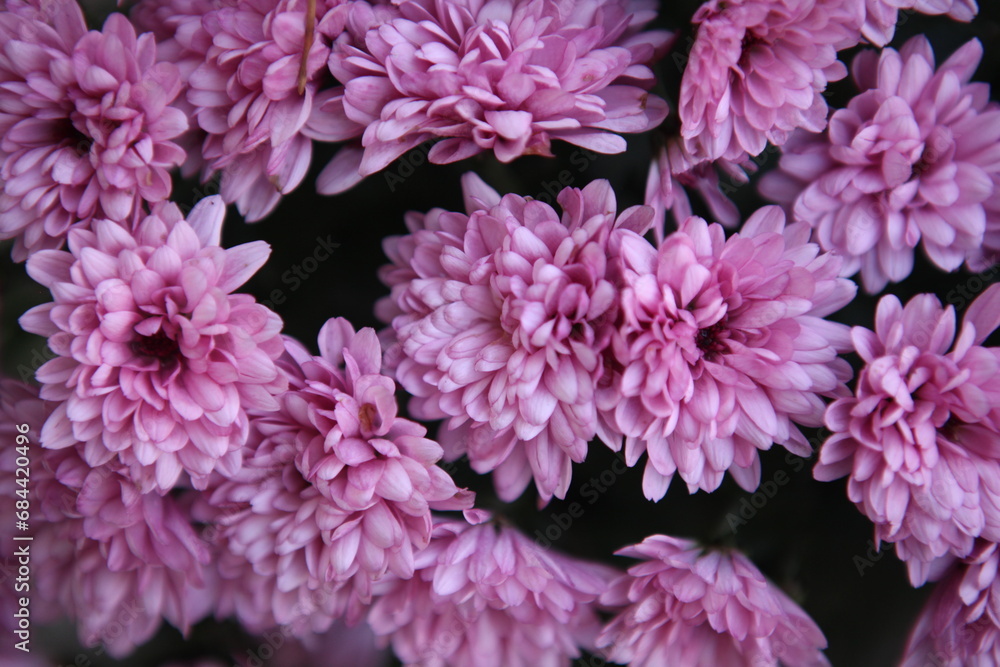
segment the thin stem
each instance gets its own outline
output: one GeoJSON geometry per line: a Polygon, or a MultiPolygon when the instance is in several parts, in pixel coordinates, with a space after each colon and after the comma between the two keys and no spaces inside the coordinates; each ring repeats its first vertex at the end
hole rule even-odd
{"type": "Polygon", "coordinates": [[[297,89],[299,95],[303,95],[305,91],[308,75],[308,59],[314,39],[316,16],[316,0],[307,0],[307,7],[305,21],[305,26],[303,50],[298,76],[298,84],[297,89]]]}

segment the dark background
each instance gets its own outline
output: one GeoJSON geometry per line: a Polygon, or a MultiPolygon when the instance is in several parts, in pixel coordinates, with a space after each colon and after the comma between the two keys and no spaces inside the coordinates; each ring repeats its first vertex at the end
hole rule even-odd
{"type": "MultiPolygon", "coordinates": [[[[478,504],[504,514],[532,536],[540,535],[565,552],[626,567],[629,561],[611,556],[614,550],[658,532],[741,549],[815,619],[829,639],[828,658],[837,667],[883,667],[898,661],[909,629],[931,587],[911,589],[903,566],[888,549],[874,553],[871,525],[846,498],[844,481],[822,484],[811,479],[812,460],[804,461],[778,448],[762,454],[762,487],[755,496],[743,491],[727,477],[717,493],[689,495],[678,478],[660,503],[646,502],[641,493],[642,465],[619,476],[612,469],[614,455],[596,442],[586,463],[576,466],[569,496],[538,511],[533,489],[511,506],[496,501],[488,477],[478,477],[461,461],[453,466],[459,482],[478,491],[478,504]]],[[[383,237],[404,232],[402,217],[406,210],[425,211],[433,207],[462,210],[459,175],[473,169],[499,191],[535,196],[562,188],[555,184],[562,169],[571,172],[575,188],[602,177],[611,180],[621,209],[641,202],[651,152],[649,135],[628,136],[629,151],[588,161],[576,147],[557,142],[555,160],[527,156],[505,166],[486,155],[447,167],[423,164],[410,172],[408,156],[337,198],[316,195],[312,183],[335,149],[318,145],[311,174],[266,220],[248,226],[231,206],[223,238],[226,247],[262,238],[274,248],[270,261],[244,288],[262,300],[275,300],[274,308],[286,322],[286,332],[314,348],[318,328],[331,316],[345,316],[357,326],[380,326],[372,313],[373,302],[387,293],[375,273],[386,260],[380,246],[383,237]],[[340,246],[296,287],[291,270],[313,254],[319,236],[340,246]],[[285,300],[271,296],[278,289],[285,300]]],[[[18,330],[17,318],[31,306],[49,300],[48,291],[28,280],[22,266],[11,263],[8,243],[0,244],[0,351],[3,374],[17,377],[44,362],[44,340],[18,330]]],[[[910,36],[924,32],[932,42],[939,63],[965,41],[978,36],[987,51],[976,79],[996,83],[1000,65],[1000,2],[981,0],[980,17],[970,25],[942,18],[907,14],[891,45],[897,48],[910,36]]],[[[258,643],[233,625],[207,621],[196,627],[187,641],[169,626],[134,656],[118,664],[85,651],[91,664],[159,665],[166,659],[213,655],[222,659],[258,643]]],[[[911,278],[886,289],[904,301],[919,292],[934,292],[946,302],[959,287],[981,292],[983,279],[966,271],[944,274],[920,255],[911,278]]],[[[663,3],[658,24],[678,31],[675,48],[683,52],[689,43],[689,20],[699,3],[688,0],[663,3]]],[[[858,298],[833,318],[849,324],[872,327],[876,300],[859,292],[858,298]]],[[[58,664],[71,664],[81,648],[73,645],[66,626],[46,634],[58,664]]],[[[669,54],[658,67],[663,93],[674,107],[680,75],[669,54]]],[[[189,206],[214,189],[178,180],[174,200],[189,206]]],[[[751,183],[733,195],[745,217],[761,203],[751,183]]],[[[849,80],[832,85],[828,98],[833,109],[844,106],[853,92],[849,80]]],[[[93,28],[111,3],[87,6],[93,28]]],[[[822,433],[805,432],[815,444],[822,442],[822,433]]],[[[762,172],[775,166],[774,155],[762,165],[762,172]]]]}

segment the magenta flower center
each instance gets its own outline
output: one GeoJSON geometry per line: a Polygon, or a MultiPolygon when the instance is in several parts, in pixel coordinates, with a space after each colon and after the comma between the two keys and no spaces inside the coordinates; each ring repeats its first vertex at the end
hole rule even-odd
{"type": "Polygon", "coordinates": [[[132,343],[133,349],[137,354],[153,357],[163,360],[175,357],[179,351],[179,347],[177,342],[169,337],[164,331],[161,330],[150,336],[142,336],[137,340],[132,343]]]}

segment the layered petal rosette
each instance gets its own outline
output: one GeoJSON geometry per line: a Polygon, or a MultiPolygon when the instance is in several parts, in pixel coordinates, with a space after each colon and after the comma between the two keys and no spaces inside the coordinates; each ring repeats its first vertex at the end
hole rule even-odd
{"type": "Polygon", "coordinates": [[[196,534],[187,499],[153,493],[141,494],[122,465],[114,463],[92,469],[73,449],[48,453],[56,479],[48,495],[57,493],[65,515],[44,526],[32,547],[35,553],[44,555],[37,567],[46,574],[39,578],[39,595],[76,621],[79,638],[85,645],[103,644],[112,656],[125,657],[155,634],[164,619],[186,634],[192,625],[207,615],[212,607],[212,595],[204,577],[210,557],[208,546],[196,534]]]}
{"type": "Polygon", "coordinates": [[[283,195],[295,189],[305,176],[312,158],[312,139],[339,139],[335,117],[319,112],[320,104],[335,93],[320,88],[328,82],[327,62],[333,40],[345,29],[344,0],[226,0],[205,6],[185,0],[174,0],[177,9],[169,19],[175,28],[168,46],[186,59],[197,58],[202,62],[191,74],[186,97],[204,137],[201,148],[203,180],[220,177],[220,192],[227,202],[234,202],[249,221],[259,220],[273,210],[283,195]]]}
{"type": "Polygon", "coordinates": [[[478,510],[467,514],[475,526],[462,521],[438,520],[429,547],[416,555],[416,574],[411,580],[387,582],[372,606],[367,620],[376,634],[385,637],[403,664],[431,667],[554,667],[567,664],[584,650],[591,650],[600,625],[595,602],[616,573],[608,567],[578,561],[543,549],[514,528],[485,521],[487,514],[478,510]]]}
{"type": "Polygon", "coordinates": [[[248,295],[231,294],[266,261],[270,248],[260,240],[227,250],[219,247],[224,204],[217,196],[201,201],[185,221],[175,204],[158,204],[133,232],[109,220],[94,221],[92,229],[73,229],[69,236],[70,252],[49,250],[34,254],[27,265],[30,276],[52,291],[54,301],[33,308],[19,319],[23,329],[47,337],[55,357],[37,370],[37,379],[43,384],[42,397],[60,403],[41,431],[42,446],[58,449],[84,442],[83,457],[94,467],[116,459],[129,468],[129,476],[145,491],[169,492],[185,471],[197,486],[203,486],[210,472],[220,466],[233,472],[240,465],[240,450],[248,434],[247,410],[275,410],[279,406],[274,396],[288,385],[273,361],[283,352],[280,318],[248,295]]]}
{"type": "Polygon", "coordinates": [[[814,474],[821,482],[848,476],[847,495],[875,524],[875,539],[895,543],[896,554],[906,562],[914,586],[926,582],[935,560],[947,556],[968,557],[978,537],[993,542],[1000,541],[1000,398],[1000,348],[982,346],[984,341],[1000,325],[1000,285],[993,285],[969,307],[957,339],[954,307],[944,308],[932,294],[917,295],[903,307],[895,296],[886,296],[879,301],[874,332],[860,326],[851,330],[855,348],[865,363],[854,396],[838,399],[828,407],[825,420],[833,435],[823,444],[814,474]]]}
{"type": "MultiPolygon", "coordinates": [[[[271,589],[264,601],[277,624],[311,622],[311,631],[345,613],[354,622],[362,602],[369,602],[371,583],[388,575],[406,579],[414,575],[414,556],[429,544],[432,526],[430,510],[454,510],[472,507],[472,492],[458,489],[445,471],[435,465],[444,455],[440,445],[426,438],[426,428],[397,415],[394,381],[381,374],[381,351],[375,331],[367,328],[357,333],[344,319],[332,319],[320,330],[320,357],[314,357],[297,342],[286,340],[287,354],[278,362],[291,383],[278,412],[254,415],[243,468],[237,474],[213,484],[210,503],[218,508],[215,533],[231,555],[240,557],[271,589]]],[[[233,578],[235,559],[228,557],[226,578],[233,578]]],[[[236,614],[248,618],[255,612],[235,607],[236,614]]]]}
{"type": "Polygon", "coordinates": [[[748,665],[774,667],[813,667],[829,665],[821,650],[827,646],[822,632],[805,612],[772,583],[742,554],[706,551],[689,541],[655,534],[640,543],[615,553],[644,561],[616,579],[600,599],[601,603],[620,610],[596,640],[611,661],[636,667],[658,667],[666,665],[741,667],[748,665]]]}
{"type": "Polygon", "coordinates": [[[837,51],[858,44],[864,8],[855,0],[710,0],[697,11],[692,20],[699,28],[682,77],[679,105],[681,132],[687,151],[698,160],[726,159],[736,161],[763,153],[768,141],[779,147],[793,130],[801,127],[818,133],[825,127],[828,108],[823,94],[829,82],[845,78],[848,69],[837,58],[837,51]]]}
{"type": "MultiPolygon", "coordinates": [[[[561,140],[607,154],[625,151],[625,141],[618,133],[644,132],[660,123],[666,115],[666,102],[647,92],[655,79],[648,65],[668,45],[669,34],[662,31],[639,32],[655,15],[654,4],[645,0],[517,0],[510,2],[499,0],[408,0],[397,3],[399,16],[379,19],[364,36],[342,37],[331,53],[330,70],[344,85],[343,95],[330,100],[331,112],[356,125],[355,136],[361,136],[364,149],[359,164],[339,159],[324,179],[331,184],[353,182],[339,171],[356,171],[363,177],[377,172],[410,149],[426,141],[440,139],[427,154],[431,163],[448,163],[490,150],[504,163],[526,154],[551,155],[551,141],[561,140]]],[[[321,190],[333,193],[338,186],[324,187],[321,177],[321,190]]]]}
{"type": "Polygon", "coordinates": [[[936,586],[912,630],[900,667],[925,667],[929,665],[944,667],[987,667],[1000,663],[1000,620],[996,611],[1000,602],[1000,581],[997,577],[1000,554],[996,543],[981,541],[964,563],[956,563],[936,586]]]}
{"type": "Polygon", "coordinates": [[[690,491],[717,489],[727,469],[745,490],[756,489],[760,475],[758,452],[777,442],[800,456],[810,456],[811,448],[796,425],[820,426],[825,408],[822,396],[845,395],[851,367],[836,355],[849,348],[848,327],[822,319],[851,301],[857,288],[839,275],[840,261],[807,241],[810,229],[804,224],[785,226],[781,209],[771,206],[753,213],[738,234],[726,239],[722,226],[691,217],[657,249],[634,233],[621,233],[613,249],[621,283],[621,313],[609,355],[610,374],[598,394],[603,440],[617,450],[625,437],[626,464],[634,465],[645,450],[648,454],[642,488],[649,499],[662,499],[675,473],[679,473],[690,491]]]}
{"type": "Polygon", "coordinates": [[[77,3],[69,0],[41,3],[9,2],[0,14],[0,32],[4,46],[0,59],[0,238],[16,238],[13,255],[18,262],[38,250],[61,247],[70,228],[86,226],[94,217],[132,223],[142,212],[142,202],[160,202],[171,194],[170,170],[184,161],[186,153],[173,141],[188,128],[184,113],[171,106],[181,89],[180,73],[174,64],[157,61],[156,44],[151,34],[136,35],[134,28],[122,14],[111,14],[101,31],[87,32],[77,3]]]}
{"type": "Polygon", "coordinates": [[[466,453],[475,471],[493,472],[499,495],[508,501],[520,496],[533,477],[542,499],[565,496],[571,477],[571,461],[582,461],[598,426],[594,395],[603,367],[601,353],[610,341],[617,305],[617,292],[608,275],[608,242],[618,230],[647,231],[653,213],[649,207],[632,207],[615,218],[616,200],[607,181],[596,181],[581,190],[567,187],[558,196],[562,216],[543,202],[514,195],[500,196],[470,173],[464,179],[468,215],[437,210],[407,218],[411,235],[389,239],[384,245],[392,263],[381,275],[393,292],[381,305],[381,317],[391,320],[397,342],[396,378],[414,397],[408,408],[419,419],[449,418],[439,436],[450,458],[466,453]]]}
{"type": "Polygon", "coordinates": [[[975,269],[987,268],[1000,258],[1000,242],[984,237],[988,229],[1000,228],[1000,151],[1000,105],[989,101],[989,84],[969,82],[982,57],[982,46],[976,39],[964,45],[935,71],[934,57],[926,37],[916,36],[900,50],[864,51],[853,62],[854,77],[863,92],[833,114],[826,134],[800,136],[787,146],[778,171],[764,179],[764,194],[789,205],[796,219],[810,223],[822,248],[836,251],[845,258],[845,276],[860,270],[866,291],[878,294],[889,281],[901,281],[912,272],[916,245],[920,244],[931,261],[946,272],[958,269],[966,260],[975,269]]]}
{"type": "MultiPolygon", "coordinates": [[[[30,618],[32,623],[47,622],[64,615],[76,621],[80,641],[89,646],[103,644],[111,656],[125,656],[152,636],[165,618],[183,632],[210,610],[203,572],[209,560],[209,550],[196,534],[186,498],[140,493],[122,465],[116,462],[93,468],[82,459],[79,446],[55,450],[38,448],[38,432],[54,405],[39,398],[38,390],[4,378],[0,382],[0,466],[0,506],[9,510],[11,531],[4,527],[2,556],[12,575],[23,562],[17,554],[27,544],[33,576],[20,594],[31,591],[30,618]],[[14,531],[15,508],[28,514],[26,529],[14,531]],[[28,466],[30,475],[15,473],[15,466],[28,466]],[[13,541],[14,536],[31,536],[31,541],[13,541]]],[[[14,630],[18,621],[4,594],[0,599],[8,629],[14,630]]],[[[13,585],[4,589],[15,595],[13,585]]]]}

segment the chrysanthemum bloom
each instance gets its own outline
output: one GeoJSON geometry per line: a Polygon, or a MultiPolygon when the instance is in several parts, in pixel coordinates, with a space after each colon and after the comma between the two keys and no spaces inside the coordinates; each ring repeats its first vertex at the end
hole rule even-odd
{"type": "Polygon", "coordinates": [[[154,493],[140,494],[124,470],[110,464],[93,469],[74,453],[54,471],[65,492],[76,492],[76,504],[62,521],[45,526],[34,543],[34,552],[44,554],[38,570],[47,574],[39,580],[39,596],[55,604],[76,621],[80,640],[87,645],[104,644],[111,655],[123,657],[154,635],[164,619],[184,633],[211,610],[212,598],[203,578],[203,567],[209,563],[209,548],[196,536],[189,513],[179,499],[154,493]],[[79,530],[85,537],[73,540],[79,530]]]}
{"type": "Polygon", "coordinates": [[[607,276],[609,240],[617,230],[647,231],[653,214],[649,207],[632,207],[615,219],[616,199],[607,181],[594,181],[583,189],[565,188],[558,196],[562,217],[545,203],[513,195],[500,196],[471,173],[463,179],[468,215],[435,210],[424,216],[412,215],[406,220],[413,234],[388,239],[384,246],[393,264],[383,270],[382,278],[393,292],[380,306],[383,319],[391,318],[401,358],[394,360],[398,382],[414,396],[408,408],[419,419],[450,418],[438,436],[451,458],[467,452],[473,469],[482,473],[493,471],[498,494],[507,501],[519,497],[533,477],[543,500],[565,496],[571,477],[571,461],[582,461],[598,426],[593,393],[603,369],[601,354],[613,332],[618,293],[607,276]]]}
{"type": "Polygon", "coordinates": [[[432,667],[555,667],[567,665],[584,650],[592,650],[600,625],[595,602],[617,572],[603,566],[578,561],[543,549],[515,529],[486,521],[486,512],[476,511],[467,514],[473,525],[460,521],[438,521],[429,547],[416,555],[417,571],[411,580],[389,582],[374,603],[367,620],[376,634],[387,638],[398,658],[405,664],[432,667]]]}
{"type": "Polygon", "coordinates": [[[143,22],[165,17],[165,52],[176,54],[184,62],[201,61],[190,75],[186,96],[202,139],[200,150],[203,179],[220,178],[220,192],[227,202],[234,202],[249,221],[258,220],[269,214],[284,195],[298,186],[309,168],[313,139],[339,140],[335,117],[319,112],[319,105],[334,92],[320,90],[328,81],[327,61],[333,39],[344,30],[345,0],[263,0],[208,2],[146,0],[138,15],[143,22]]]}
{"type": "Polygon", "coordinates": [[[83,457],[94,467],[116,458],[129,468],[131,477],[145,492],[154,489],[164,493],[174,487],[183,471],[189,473],[195,485],[202,485],[215,466],[236,470],[248,430],[247,410],[274,410],[279,406],[273,396],[288,386],[273,361],[283,352],[280,318],[248,295],[232,294],[268,259],[269,247],[260,241],[225,250],[218,246],[225,205],[217,196],[200,201],[185,222],[175,204],[160,204],[130,232],[112,221],[96,220],[90,229],[73,229],[69,236],[70,252],[51,250],[37,252],[27,263],[30,276],[51,290],[55,301],[32,308],[19,320],[23,329],[47,337],[56,357],[37,370],[43,398],[61,402],[41,431],[42,446],[59,449],[84,442],[83,457]]]}
{"type": "Polygon", "coordinates": [[[835,52],[859,42],[863,7],[852,0],[709,0],[691,19],[700,26],[682,78],[679,107],[682,134],[688,153],[700,160],[713,160],[722,157],[734,161],[763,152],[767,142],[782,145],[791,131],[802,127],[818,133],[826,126],[827,106],[823,93],[828,83],[845,77],[848,71],[835,52]]]}
{"type": "Polygon", "coordinates": [[[930,259],[944,271],[956,270],[970,255],[979,253],[987,224],[1000,225],[1000,206],[992,202],[1000,191],[1000,160],[994,148],[1000,139],[1000,105],[989,101],[989,85],[969,82],[982,56],[982,45],[975,39],[956,51],[936,72],[930,44],[924,36],[910,39],[899,52],[889,49],[862,52],[853,63],[854,76],[862,92],[844,109],[833,113],[827,134],[803,137],[787,147],[781,164],[784,174],[765,181],[764,193],[777,201],[791,202],[795,218],[810,223],[823,249],[838,251],[845,259],[845,276],[860,270],[866,291],[878,294],[889,281],[903,280],[912,271],[915,248],[919,242],[930,259]]]}
{"type": "Polygon", "coordinates": [[[71,0],[57,0],[37,8],[29,3],[9,2],[0,15],[0,35],[5,47],[0,57],[0,237],[16,239],[13,255],[18,262],[40,249],[60,248],[69,229],[86,226],[95,217],[131,223],[141,212],[141,203],[165,200],[172,191],[169,170],[183,162],[186,154],[173,140],[188,127],[184,113],[170,106],[181,89],[180,75],[173,63],[157,62],[155,41],[149,33],[138,37],[124,15],[111,14],[102,31],[86,32],[79,6],[71,0]]]}
{"type": "Polygon", "coordinates": [[[602,386],[598,403],[602,413],[602,439],[618,450],[624,433],[627,465],[634,465],[644,451],[649,452],[642,486],[648,499],[662,499],[676,471],[691,490],[716,490],[727,469],[745,490],[756,489],[760,474],[758,451],[779,443],[800,456],[810,456],[811,448],[796,425],[820,426],[825,406],[820,396],[845,395],[851,367],[836,355],[850,347],[847,327],[822,319],[851,301],[857,289],[851,281],[838,277],[840,260],[807,242],[809,230],[804,224],[786,226],[780,207],[761,208],[748,219],[740,233],[726,239],[722,226],[691,217],[658,248],[635,234],[623,233],[613,250],[621,272],[621,316],[611,349],[615,374],[611,382],[602,386]]]}
{"type": "Polygon", "coordinates": [[[970,22],[978,12],[977,0],[864,0],[866,11],[865,21],[862,30],[863,37],[876,46],[883,47],[891,41],[895,33],[895,28],[899,18],[898,14],[900,10],[917,12],[930,15],[941,15],[946,14],[951,18],[959,21],[970,22]]]}
{"type": "Polygon", "coordinates": [[[855,395],[837,400],[826,411],[826,425],[834,434],[823,444],[814,474],[822,482],[848,475],[848,496],[875,524],[875,539],[895,543],[896,554],[907,563],[914,586],[924,582],[934,559],[950,554],[963,558],[972,551],[976,537],[1000,542],[1000,367],[1000,349],[981,345],[1000,323],[1000,285],[993,285],[968,308],[957,341],[954,307],[944,308],[933,294],[918,295],[903,308],[896,296],[884,296],[878,304],[875,332],[858,326],[851,330],[855,348],[866,364],[859,377],[855,395]]]}
{"type": "MultiPolygon", "coordinates": [[[[551,141],[558,139],[602,153],[624,152],[626,141],[616,133],[644,132],[660,123],[666,115],[666,102],[646,91],[655,80],[648,65],[670,40],[668,32],[639,32],[655,16],[654,3],[643,0],[516,0],[509,2],[498,0],[407,0],[398,4],[400,16],[370,30],[358,47],[345,38],[333,48],[329,69],[345,86],[344,96],[332,99],[331,111],[356,125],[365,150],[359,164],[338,161],[338,169],[358,171],[363,177],[377,172],[410,149],[428,140],[439,139],[427,156],[432,163],[449,163],[490,149],[504,163],[526,154],[551,155],[551,141]]],[[[339,174],[327,174],[331,181],[343,178],[339,174]]]]}
{"type": "MultiPolygon", "coordinates": [[[[319,333],[321,355],[315,358],[297,342],[286,340],[287,355],[279,362],[291,385],[281,398],[281,409],[274,414],[254,414],[243,467],[233,478],[213,485],[211,503],[224,510],[216,520],[219,537],[226,541],[227,550],[246,559],[256,574],[272,577],[274,616],[279,623],[289,623],[284,612],[307,591],[324,591],[341,596],[341,609],[369,598],[370,582],[389,574],[406,579],[414,574],[414,555],[429,544],[432,527],[430,509],[453,510],[471,508],[473,494],[457,488],[446,472],[435,465],[443,457],[441,446],[425,437],[425,427],[397,416],[394,381],[380,373],[382,358],[378,340],[372,328],[356,333],[344,319],[331,319],[319,333]],[[350,581],[351,587],[341,593],[327,585],[350,581]]],[[[346,609],[356,618],[357,608],[346,609]]]]}
{"type": "Polygon", "coordinates": [[[964,563],[956,563],[946,577],[937,584],[915,625],[908,642],[901,667],[989,667],[1000,663],[1000,620],[995,610],[1000,602],[1000,581],[997,577],[1000,554],[996,543],[981,541],[964,563]]]}
{"type": "MultiPolygon", "coordinates": [[[[64,614],[77,621],[80,640],[88,645],[104,643],[111,654],[121,657],[153,635],[165,617],[183,631],[209,610],[201,573],[210,556],[206,545],[197,537],[184,501],[174,497],[140,493],[117,461],[94,468],[83,460],[77,447],[54,450],[39,448],[38,433],[53,405],[40,400],[37,390],[9,380],[0,380],[0,468],[0,507],[7,509],[12,521],[0,528],[3,538],[1,553],[16,570],[15,546],[26,543],[12,541],[13,535],[31,535],[32,568],[45,574],[32,580],[31,622],[45,622],[64,614]],[[28,496],[28,531],[14,531],[15,503],[28,496]],[[21,457],[30,462],[30,477],[14,474],[21,457]],[[15,439],[21,432],[27,445],[15,439]]],[[[12,613],[4,615],[5,625],[16,620],[12,613]]],[[[6,595],[0,595],[0,604],[7,605],[6,595]]]]}
{"type": "Polygon", "coordinates": [[[598,636],[597,644],[613,662],[639,667],[678,665],[697,667],[815,667],[829,664],[821,651],[827,646],[823,634],[808,615],[772,583],[742,554],[705,551],[690,541],[654,534],[637,545],[622,549],[616,554],[644,560],[614,581],[600,599],[601,604],[622,609],[598,636]]]}

